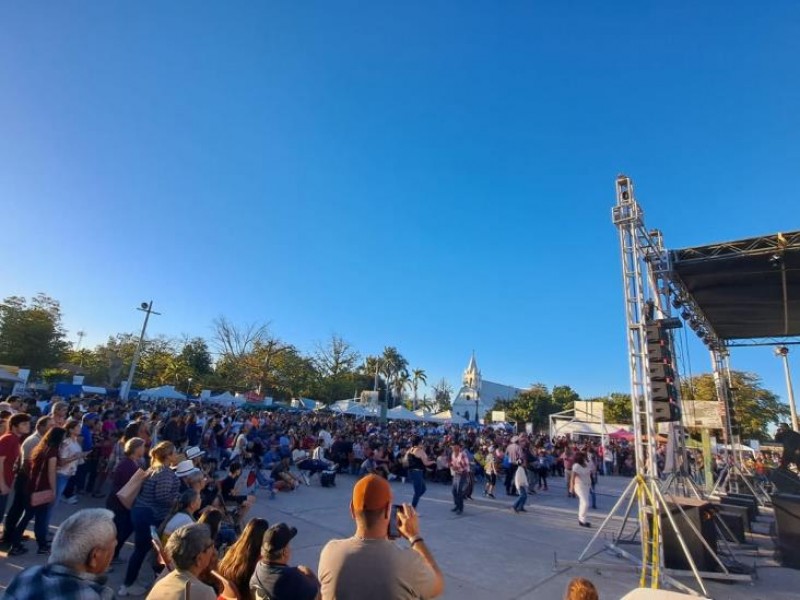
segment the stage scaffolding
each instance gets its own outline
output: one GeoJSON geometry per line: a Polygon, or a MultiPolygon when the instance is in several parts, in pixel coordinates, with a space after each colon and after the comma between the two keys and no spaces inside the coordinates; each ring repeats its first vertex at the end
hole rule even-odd
{"type": "MultiPolygon", "coordinates": [[[[750,574],[732,573],[692,524],[677,499],[680,495],[704,500],[706,494],[697,487],[687,471],[683,419],[669,423],[669,451],[675,464],[666,480],[660,480],[656,467],[657,429],[652,394],[646,332],[648,322],[672,319],[672,308],[708,347],[723,426],[723,436],[727,447],[735,449],[741,440],[730,419],[735,399],[729,361],[729,346],[743,345],[748,338],[755,345],[773,342],[792,343],[800,332],[800,305],[794,301],[798,287],[793,277],[800,266],[800,231],[670,252],[664,246],[661,231],[647,228],[630,178],[621,174],[616,181],[616,204],[611,215],[619,234],[622,267],[636,467],[635,477],[580,556],[577,564],[587,564],[590,549],[621,508],[625,509],[621,527],[607,548],[639,564],[642,584],[660,587],[666,583],[693,594],[708,595],[704,580],[752,581],[750,574]],[[706,300],[728,299],[724,278],[750,277],[758,289],[754,297],[746,297],[760,307],[762,320],[741,320],[736,307],[706,300]],[[699,571],[676,520],[683,519],[714,560],[719,571],[711,573],[699,571]],[[664,569],[663,527],[671,527],[679,542],[691,570],[679,571],[664,569]],[[629,521],[638,522],[631,539],[638,533],[641,543],[641,558],[635,557],[619,546],[625,542],[624,530],[629,521]],[[677,580],[676,576],[693,576],[699,589],[695,590],[677,580]],[[772,270],[763,275],[762,256],[767,253],[772,270]],[[715,284],[724,291],[708,295],[715,284]],[[718,261],[709,269],[707,261],[718,261]],[[763,277],[763,289],[757,285],[763,277]]],[[[737,491],[741,481],[763,505],[769,498],[749,483],[740,453],[734,450],[712,494],[723,488],[737,491]]],[[[674,359],[676,404],[681,407],[679,374],[674,359]]],[[[668,329],[670,356],[675,357],[673,331],[668,329]]],[[[744,285],[739,292],[753,296],[752,287],[744,285]]],[[[718,532],[727,527],[717,518],[718,532]]],[[[718,536],[732,556],[723,535],[718,536]]]]}

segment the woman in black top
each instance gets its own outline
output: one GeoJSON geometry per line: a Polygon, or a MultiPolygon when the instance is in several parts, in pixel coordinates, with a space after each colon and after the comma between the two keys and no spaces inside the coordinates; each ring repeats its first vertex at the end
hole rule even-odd
{"type": "Polygon", "coordinates": [[[425,451],[421,446],[421,436],[414,436],[412,439],[412,446],[406,454],[409,472],[409,476],[414,486],[414,494],[412,502],[412,507],[416,509],[419,500],[426,491],[426,485],[424,481],[424,469],[428,466],[435,464],[435,461],[431,461],[428,457],[425,451]]]}

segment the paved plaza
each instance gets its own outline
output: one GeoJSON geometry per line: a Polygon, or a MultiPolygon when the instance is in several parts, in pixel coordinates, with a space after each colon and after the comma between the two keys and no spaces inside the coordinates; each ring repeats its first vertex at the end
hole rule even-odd
{"type": "MultiPolygon", "coordinates": [[[[595,566],[570,567],[563,562],[575,561],[595,530],[580,528],[576,519],[577,501],[566,498],[563,480],[554,480],[550,491],[530,497],[526,514],[514,514],[510,509],[511,502],[502,491],[496,500],[483,498],[477,485],[474,501],[467,501],[464,515],[455,517],[451,511],[449,486],[431,483],[419,506],[422,533],[445,574],[446,591],[443,597],[454,600],[560,599],[568,580],[579,575],[593,580],[604,600],[617,599],[636,586],[638,575],[633,569],[613,570],[595,566]]],[[[275,500],[269,500],[266,492],[258,491],[258,503],[250,515],[266,518],[271,524],[284,521],[298,527],[299,533],[293,544],[293,563],[309,565],[316,572],[320,550],[328,539],[353,535],[353,526],[348,507],[354,476],[338,475],[336,488],[320,488],[317,482],[292,493],[279,493],[275,500]]],[[[800,588],[800,571],[778,568],[767,551],[748,558],[750,564],[761,564],[755,584],[708,583],[711,596],[717,600],[733,599],[782,600],[797,599],[800,588]]],[[[600,478],[598,508],[590,514],[593,523],[598,524],[629,480],[616,477],[600,478]]],[[[22,557],[0,559],[0,585],[3,589],[20,569],[42,562],[44,557],[35,554],[35,543],[28,542],[31,552],[22,557]]],[[[78,507],[102,505],[102,501],[83,499],[77,507],[60,505],[55,511],[53,527],[78,507]]],[[[413,486],[398,481],[392,483],[396,502],[410,502],[413,486]]],[[[602,551],[593,560],[599,563],[622,565],[629,564],[602,551]]],[[[110,580],[116,590],[124,573],[123,564],[110,573],[110,580]]],[[[767,544],[766,536],[755,536],[760,544],[767,544]]],[[[129,556],[130,549],[125,549],[122,558],[129,556]]],[[[602,542],[597,542],[596,550],[602,550],[602,542]]]]}

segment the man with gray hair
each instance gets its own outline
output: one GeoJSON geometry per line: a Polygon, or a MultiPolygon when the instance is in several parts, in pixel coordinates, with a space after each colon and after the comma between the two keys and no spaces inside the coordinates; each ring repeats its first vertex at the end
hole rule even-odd
{"type": "Polygon", "coordinates": [[[171,534],[166,544],[165,551],[175,565],[175,570],[158,581],[147,596],[147,600],[183,600],[189,596],[193,600],[216,600],[217,595],[212,587],[202,582],[199,578],[203,573],[207,573],[216,566],[217,558],[216,549],[208,527],[204,524],[193,523],[180,527],[171,534]]]}
{"type": "Polygon", "coordinates": [[[77,512],[66,519],[59,528],[52,543],[47,565],[31,567],[17,575],[6,590],[4,598],[8,600],[39,600],[49,598],[63,600],[112,600],[115,596],[113,590],[105,585],[105,573],[112,559],[116,545],[116,532],[111,511],[104,509],[85,509],[77,512]]]}

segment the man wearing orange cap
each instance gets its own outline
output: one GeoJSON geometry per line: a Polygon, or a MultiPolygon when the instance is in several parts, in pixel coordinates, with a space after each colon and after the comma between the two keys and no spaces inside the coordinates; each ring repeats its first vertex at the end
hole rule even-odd
{"type": "Polygon", "coordinates": [[[419,521],[415,510],[407,503],[397,513],[399,533],[410,543],[410,549],[402,548],[389,539],[389,530],[392,500],[392,487],[383,477],[368,475],[358,481],[354,487],[350,509],[351,515],[357,524],[354,537],[328,542],[322,551],[318,568],[322,600],[350,599],[354,600],[435,598],[442,594],[444,587],[443,575],[419,532],[419,521]]]}

